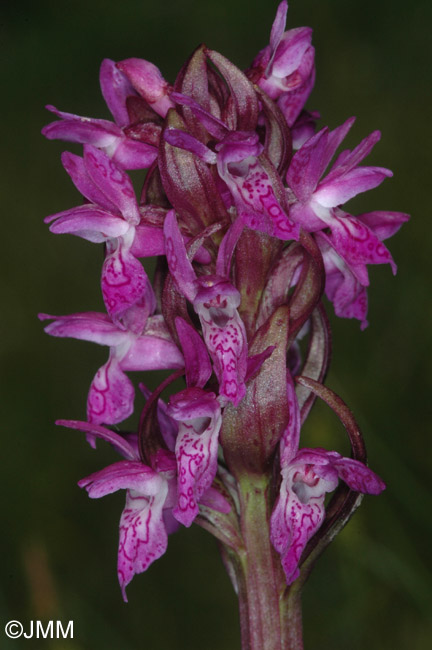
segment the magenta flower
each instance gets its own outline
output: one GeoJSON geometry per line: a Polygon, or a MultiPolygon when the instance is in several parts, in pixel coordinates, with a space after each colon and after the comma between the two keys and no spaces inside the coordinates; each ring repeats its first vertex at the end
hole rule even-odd
{"type": "Polygon", "coordinates": [[[158,370],[169,368],[181,368],[184,364],[183,357],[171,338],[161,316],[149,316],[142,333],[120,328],[106,315],[94,311],[66,316],[53,316],[45,314],[38,315],[41,320],[54,319],[45,329],[48,334],[59,337],[69,337],[89,341],[108,346],[110,350],[109,359],[97,372],[90,387],[87,404],[87,415],[89,422],[97,424],[116,424],[126,419],[133,412],[134,390],[132,383],[124,372],[129,371],[158,370]]]}
{"type": "Polygon", "coordinates": [[[364,439],[347,405],[324,384],[331,357],[331,330],[322,299],[325,292],[337,316],[359,319],[362,329],[367,325],[368,264],[389,264],[394,274],[397,267],[383,241],[393,235],[409,216],[401,212],[375,211],[352,216],[342,206],[353,197],[375,187],[392,174],[387,168],[361,165],[381,135],[375,130],[351,151],[336,152],[353,124],[353,117],[334,130],[314,128],[320,114],[304,109],[315,80],[314,50],[308,26],[284,31],[288,4],[283,0],[278,8],[268,43],[245,73],[219,53],[201,45],[190,55],[171,86],[153,63],[139,58],[102,62],[100,79],[102,92],[115,122],[85,118],[51,109],[60,119],[44,128],[45,136],[83,143],[83,156],[63,152],[62,162],[85,203],[47,218],[52,233],[68,233],[103,245],[101,288],[107,313],[87,312],[61,316],[39,315],[48,334],[90,341],[109,347],[108,359],[96,373],[87,396],[87,422],[61,421],[65,426],[85,432],[93,448],[98,437],[110,443],[124,458],[78,482],[94,499],[124,488],[127,502],[120,521],[118,575],[125,601],[127,584],[167,550],[168,534],[183,526],[199,525],[218,538],[224,562],[240,602],[243,650],[301,648],[300,590],[318,556],[352,515],[364,494],[379,494],[386,486],[367,466],[364,439]],[[337,414],[349,438],[352,458],[322,448],[301,447],[301,430],[318,396],[337,414]],[[129,371],[171,370],[152,393],[139,379],[145,401],[135,433],[117,433],[100,425],[116,426],[134,413],[135,394],[129,371]],[[127,169],[147,169],[138,201],[127,169]],[[155,256],[147,274],[140,259],[155,256]],[[326,494],[335,493],[326,505],[326,494]]]}
{"type": "MultiPolygon", "coordinates": [[[[164,139],[172,145],[189,151],[207,164],[216,165],[220,179],[225,183],[231,195],[229,202],[234,204],[238,216],[249,228],[270,234],[283,240],[298,239],[299,228],[288,215],[288,208],[279,178],[270,161],[264,154],[264,147],[256,133],[230,130],[226,124],[206,111],[193,100],[177,93],[173,93],[172,97],[177,103],[189,107],[211,135],[218,140],[214,152],[193,136],[177,129],[171,128],[164,132],[164,139]]],[[[223,198],[227,201],[226,192],[223,198]]]]}
{"type": "Polygon", "coordinates": [[[211,486],[217,471],[218,436],[222,420],[221,415],[221,409],[214,393],[207,392],[199,387],[186,389],[171,397],[168,407],[168,415],[178,422],[179,426],[175,450],[178,472],[178,502],[173,511],[174,518],[186,526],[190,526],[199,512],[198,503],[203,495],[211,486]]]}
{"type": "Polygon", "coordinates": [[[362,328],[366,326],[367,299],[364,287],[368,286],[369,280],[366,265],[388,263],[396,274],[396,266],[390,253],[381,240],[393,234],[409,217],[403,213],[387,212],[376,212],[355,217],[341,210],[339,206],[360,193],[376,187],[387,177],[392,176],[391,171],[380,167],[363,167],[358,165],[381,137],[377,130],[366,138],[352,151],[343,151],[336,159],[328,174],[321,178],[340,144],[353,124],[353,117],[330,133],[326,127],[308,140],[294,155],[287,173],[288,192],[290,196],[290,215],[307,231],[316,233],[326,267],[326,295],[334,302],[336,313],[341,316],[359,318],[362,322],[362,328]]]}
{"type": "MultiPolygon", "coordinates": [[[[165,553],[168,542],[168,534],[176,531],[178,526],[173,519],[171,513],[176,501],[176,465],[174,455],[170,452],[160,449],[152,459],[152,468],[141,463],[135,438],[129,435],[127,439],[108,429],[78,421],[59,420],[57,424],[86,432],[87,436],[100,438],[110,443],[126,460],[117,462],[80,480],[77,485],[85,488],[91,498],[99,498],[122,489],[126,489],[126,503],[120,519],[118,559],[118,577],[124,599],[127,603],[126,588],[135,575],[144,572],[153,562],[165,553]]],[[[219,508],[221,512],[227,512],[228,504],[211,490],[202,501],[210,507],[219,508]]]]}
{"type": "Polygon", "coordinates": [[[198,332],[182,318],[176,317],[176,327],[185,360],[185,368],[187,388],[172,396],[165,414],[178,423],[175,451],[178,475],[178,502],[173,511],[174,518],[186,526],[190,526],[199,512],[198,502],[211,486],[216,475],[220,425],[222,421],[220,404],[214,393],[203,390],[212,373],[211,364],[206,347],[198,332]]]}
{"type": "Polygon", "coordinates": [[[315,77],[314,55],[315,51],[311,44],[312,29],[307,27],[297,28],[284,32],[288,7],[287,1],[283,0],[280,4],[272,27],[269,45],[259,52],[248,72],[248,76],[270,97],[277,102],[290,128],[295,124],[314,85],[315,77]]]}
{"type": "Polygon", "coordinates": [[[152,289],[147,276],[141,264],[131,252],[136,235],[136,230],[141,218],[131,181],[128,176],[103,153],[90,145],[85,145],[83,158],[67,153],[62,155],[63,164],[76,186],[91,203],[50,216],[44,220],[48,223],[53,222],[49,229],[53,232],[74,234],[94,242],[106,242],[106,254],[103,266],[101,283],[103,296],[108,312],[114,321],[121,324],[123,320],[131,317],[131,308],[139,307],[138,314],[143,317],[132,327],[139,330],[142,326],[146,316],[154,310],[154,298],[152,289]]]}
{"type": "Polygon", "coordinates": [[[125,76],[136,91],[158,115],[165,117],[168,110],[175,105],[170,99],[172,89],[168,83],[164,80],[158,68],[152,63],[142,59],[134,58],[130,58],[117,63],[117,67],[125,76]]]}
{"type": "MultiPolygon", "coordinates": [[[[222,244],[219,250],[219,255],[216,267],[222,275],[207,275],[197,276],[187,256],[187,252],[176,221],[174,211],[166,216],[164,227],[165,231],[167,259],[170,271],[182,294],[192,303],[201,323],[204,339],[213,362],[215,372],[219,382],[219,392],[222,397],[237,405],[247,391],[244,384],[247,370],[247,343],[244,325],[237,310],[240,300],[239,292],[229,281],[227,277],[232,251],[228,252],[222,244]]],[[[230,246],[236,245],[234,239],[230,246]]]]}
{"type": "Polygon", "coordinates": [[[42,129],[42,134],[49,139],[58,139],[85,144],[89,144],[100,149],[118,165],[124,169],[144,169],[150,167],[157,156],[157,149],[160,132],[160,127],[155,123],[147,122],[131,128],[127,105],[127,98],[138,95],[126,77],[122,74],[113,61],[105,59],[101,65],[100,74],[100,85],[106,102],[115,120],[115,123],[101,119],[94,119],[60,111],[48,104],[47,109],[62,119],[49,124],[42,129]]]}
{"type": "Polygon", "coordinates": [[[320,527],[325,517],[324,501],[326,493],[334,491],[340,478],[353,490],[367,494],[378,494],[386,488],[384,482],[361,462],[343,457],[337,452],[318,448],[297,450],[300,434],[300,411],[292,380],[288,374],[287,388],[290,417],[289,424],[281,440],[281,470],[282,480],[279,496],[271,517],[271,539],[274,547],[280,554],[288,585],[292,583],[299,575],[298,565],[303,551],[307,543],[320,527]]]}

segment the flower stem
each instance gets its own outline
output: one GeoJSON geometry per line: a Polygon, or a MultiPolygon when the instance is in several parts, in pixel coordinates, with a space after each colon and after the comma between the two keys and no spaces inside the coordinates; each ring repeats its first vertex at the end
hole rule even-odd
{"type": "Polygon", "coordinates": [[[242,650],[299,650],[303,648],[302,639],[300,595],[293,592],[286,592],[286,584],[280,561],[271,544],[269,533],[270,506],[268,477],[248,475],[239,481],[241,527],[244,545],[244,549],[239,553],[236,559],[232,558],[232,565],[236,575],[240,611],[242,642],[242,650]]]}

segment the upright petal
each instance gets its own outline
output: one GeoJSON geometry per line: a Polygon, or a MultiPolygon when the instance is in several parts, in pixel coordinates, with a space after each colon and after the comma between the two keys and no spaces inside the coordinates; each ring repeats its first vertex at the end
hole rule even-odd
{"type": "Polygon", "coordinates": [[[185,360],[186,378],[187,386],[203,388],[212,374],[212,370],[210,361],[206,347],[201,337],[196,330],[183,319],[178,316],[175,320],[176,327],[185,360]]]}
{"type": "Polygon", "coordinates": [[[309,139],[305,143],[295,154],[292,159],[287,173],[286,180],[289,187],[294,193],[298,200],[303,203],[307,202],[311,197],[325,168],[325,163],[328,139],[328,129],[326,127],[320,131],[309,139]]]}
{"type": "Polygon", "coordinates": [[[175,211],[172,210],[167,213],[164,223],[165,247],[167,260],[170,272],[174,279],[180,291],[189,301],[193,301],[196,294],[196,275],[191,263],[187,256],[186,249],[177,222],[175,215],[175,211]]]}
{"type": "Polygon", "coordinates": [[[121,127],[129,124],[129,117],[126,104],[127,97],[136,95],[136,92],[127,78],[117,67],[115,62],[109,59],[104,59],[101,64],[99,77],[102,94],[110,111],[114,118],[116,123],[121,127]]]}
{"type": "Polygon", "coordinates": [[[171,90],[169,85],[163,78],[158,68],[150,62],[142,59],[134,58],[129,58],[117,63],[117,66],[128,79],[137,92],[139,93],[158,114],[164,117],[169,109],[174,106],[173,102],[168,98],[171,90]]]}
{"type": "Polygon", "coordinates": [[[140,216],[132,183],[127,174],[117,165],[103,152],[90,145],[84,145],[84,161],[86,170],[91,179],[96,186],[121,213],[126,220],[133,225],[137,225],[140,220],[140,216]]]}
{"type": "Polygon", "coordinates": [[[281,40],[286,23],[287,12],[288,10],[288,5],[287,0],[282,0],[279,5],[276,14],[274,21],[272,25],[270,37],[270,48],[273,54],[274,53],[281,40]]]}
{"type": "Polygon", "coordinates": [[[310,94],[314,86],[315,80],[315,69],[314,65],[315,51],[313,47],[308,47],[303,56],[302,61],[298,69],[286,80],[285,85],[287,90],[281,94],[277,102],[289,126],[293,127],[297,119],[301,113],[310,94]]]}
{"type": "Polygon", "coordinates": [[[85,198],[108,212],[115,214],[119,214],[118,208],[95,183],[91,178],[82,157],[76,155],[69,152],[64,152],[61,157],[62,163],[65,169],[71,178],[76,187],[85,198]]]}

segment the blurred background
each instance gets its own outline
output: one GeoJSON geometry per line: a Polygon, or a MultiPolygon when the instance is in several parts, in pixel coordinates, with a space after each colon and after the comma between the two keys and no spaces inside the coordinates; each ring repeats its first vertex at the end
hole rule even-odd
{"type": "MultiPolygon", "coordinates": [[[[99,64],[105,56],[117,60],[134,56],[152,60],[171,82],[188,54],[201,42],[223,53],[243,69],[267,42],[277,2],[190,0],[177,1],[115,0],[22,0],[3,4],[0,21],[3,169],[0,175],[2,218],[5,226],[2,250],[2,419],[3,439],[0,619],[0,648],[139,650],[237,650],[240,646],[236,598],[221,563],[214,539],[196,526],[170,537],[168,553],[128,587],[129,605],[122,602],[116,575],[118,522],[125,495],[121,493],[93,502],[76,485],[77,480],[115,460],[115,454],[101,442],[94,453],[80,433],[55,427],[55,418],[84,419],[86,394],[93,374],[106,358],[106,349],[76,340],[56,340],[45,335],[36,315],[39,311],[60,314],[103,309],[99,286],[101,250],[79,238],[52,236],[42,221],[43,217],[78,204],[78,194],[60,164],[59,155],[65,148],[79,153],[80,147],[43,140],[39,129],[53,118],[43,107],[48,103],[82,116],[109,117],[98,87],[99,64]],[[2,629],[9,619],[74,621],[74,641],[7,640],[2,629]]],[[[369,328],[362,333],[356,321],[337,321],[330,308],[334,337],[334,359],[327,383],[351,406],[364,431],[371,467],[385,479],[389,487],[381,498],[367,497],[358,513],[317,564],[304,592],[305,648],[327,650],[429,649],[432,645],[431,526],[430,468],[431,336],[430,264],[432,229],[430,211],[431,91],[430,28],[432,13],[430,0],[365,0],[357,4],[339,0],[292,0],[287,27],[313,26],[318,81],[306,107],[321,111],[321,124],[333,128],[352,115],[358,116],[348,144],[353,146],[374,129],[382,130],[382,139],[366,163],[392,168],[395,177],[351,205],[353,213],[384,208],[412,213],[412,219],[389,244],[400,271],[395,278],[386,266],[371,268],[369,328]]],[[[304,442],[346,451],[346,443],[336,418],[318,405],[305,428],[304,442]]]]}

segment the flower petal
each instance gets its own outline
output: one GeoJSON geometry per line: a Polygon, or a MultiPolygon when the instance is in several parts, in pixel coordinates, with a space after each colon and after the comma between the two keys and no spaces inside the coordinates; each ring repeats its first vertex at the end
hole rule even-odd
{"type": "Polygon", "coordinates": [[[84,145],[84,162],[86,170],[91,179],[97,187],[107,198],[121,213],[128,222],[135,225],[140,222],[140,217],[133,187],[131,181],[126,173],[108,157],[105,153],[90,145],[84,145]]]}
{"type": "Polygon", "coordinates": [[[387,169],[379,167],[359,167],[349,171],[339,178],[331,180],[327,177],[318,187],[314,195],[314,200],[325,207],[335,207],[344,203],[358,194],[378,186],[384,179],[393,175],[391,171],[387,169]]]}
{"type": "Polygon", "coordinates": [[[126,355],[122,359],[119,366],[126,371],[160,370],[180,368],[184,367],[184,362],[183,357],[180,351],[173,341],[169,341],[163,338],[159,338],[155,336],[143,334],[134,341],[126,355]]]}
{"type": "Polygon", "coordinates": [[[363,213],[355,218],[368,226],[380,240],[383,240],[389,238],[397,232],[404,222],[408,221],[411,216],[405,213],[385,211],[375,211],[368,213],[363,213]]]}
{"type": "Polygon", "coordinates": [[[117,67],[123,72],[136,90],[160,116],[165,117],[169,109],[175,105],[169,98],[170,89],[169,85],[163,78],[158,68],[152,62],[137,58],[129,58],[117,63],[117,67]]]}
{"type": "Polygon", "coordinates": [[[291,161],[286,178],[287,183],[299,201],[305,203],[310,199],[315,189],[324,170],[325,161],[328,139],[328,129],[326,127],[320,131],[309,139],[305,143],[294,155],[291,161]]]}
{"type": "Polygon", "coordinates": [[[131,170],[140,169],[146,169],[150,167],[156,159],[158,154],[156,146],[125,137],[123,137],[119,142],[112,154],[112,161],[123,169],[131,170]]]}
{"type": "Polygon", "coordinates": [[[150,496],[155,496],[164,491],[166,481],[156,472],[151,469],[138,460],[126,460],[117,462],[80,480],[77,485],[86,489],[90,498],[99,498],[117,491],[121,489],[131,489],[143,495],[150,496]]]}
{"type": "Polygon", "coordinates": [[[69,337],[93,342],[110,347],[120,345],[129,339],[129,334],[119,329],[106,314],[95,312],[85,312],[63,316],[57,316],[45,314],[38,314],[40,320],[54,319],[54,321],[45,327],[45,332],[53,336],[60,337],[69,337]]]}
{"type": "Polygon", "coordinates": [[[297,453],[300,437],[300,429],[301,425],[300,410],[293,380],[289,371],[287,369],[287,394],[289,418],[288,424],[282,435],[280,443],[280,462],[281,468],[285,468],[297,453]]]}
{"type": "Polygon", "coordinates": [[[203,388],[212,374],[212,368],[206,347],[201,337],[196,330],[183,319],[178,316],[175,321],[177,331],[185,360],[186,378],[187,386],[203,388]]]}
{"type": "MultiPolygon", "coordinates": [[[[114,250],[108,252],[103,265],[101,283],[104,301],[108,312],[115,322],[121,323],[126,311],[139,303],[142,313],[142,317],[138,328],[140,332],[148,315],[154,311],[155,303],[154,294],[142,264],[130,253],[127,247],[119,240],[114,250]]],[[[115,240],[110,241],[115,245],[115,240]]]]}
{"type": "Polygon", "coordinates": [[[273,546],[280,553],[283,568],[285,572],[288,586],[299,576],[298,564],[303,551],[308,541],[320,527],[323,521],[325,513],[324,506],[324,494],[320,498],[313,497],[309,503],[302,503],[292,489],[292,472],[283,478],[278,500],[272,514],[270,525],[271,530],[270,535],[273,546]]]}
{"type": "Polygon", "coordinates": [[[42,129],[42,134],[49,139],[59,139],[71,142],[84,143],[103,148],[113,146],[121,136],[121,130],[112,123],[108,121],[82,117],[57,111],[54,107],[48,106],[47,108],[64,119],[52,122],[42,129]]]}
{"type": "MultiPolygon", "coordinates": [[[[329,222],[331,230],[331,234],[328,238],[334,248],[341,256],[349,266],[354,265],[355,268],[359,265],[390,263],[394,275],[396,272],[396,266],[389,251],[377,236],[363,223],[359,220],[343,213],[339,212],[340,217],[334,214],[329,222]]],[[[367,284],[367,271],[363,279],[363,283],[367,284]]]]}
{"type": "MultiPolygon", "coordinates": [[[[238,215],[251,229],[260,231],[283,240],[298,239],[299,233],[299,226],[293,222],[283,209],[277,197],[268,171],[260,159],[253,155],[243,158],[239,162],[239,156],[243,156],[243,146],[239,144],[239,153],[230,143],[229,147],[225,145],[221,146],[218,158],[218,172],[228,186],[234,199],[238,215]]],[[[268,168],[272,164],[268,162],[268,168]]]]}
{"type": "Polygon", "coordinates": [[[145,571],[153,562],[164,554],[167,548],[168,538],[163,516],[163,507],[166,496],[167,486],[165,481],[165,489],[161,489],[157,496],[151,497],[142,496],[134,491],[127,491],[126,504],[120,520],[120,530],[118,556],[118,577],[124,599],[127,603],[126,590],[127,586],[135,575],[145,571]]]}
{"type": "Polygon", "coordinates": [[[126,101],[127,97],[136,95],[136,92],[125,75],[118,69],[114,61],[108,59],[104,59],[101,64],[99,77],[102,94],[108,107],[116,122],[120,127],[129,124],[129,117],[126,105],[126,101]]]}
{"type": "Polygon", "coordinates": [[[331,245],[329,239],[324,235],[320,233],[316,235],[317,242],[322,253],[326,275],[325,293],[329,300],[333,303],[336,315],[345,318],[355,318],[361,321],[361,329],[365,329],[369,323],[366,319],[368,304],[366,288],[359,281],[344,261],[337,253],[331,245]]]}
{"type": "Polygon", "coordinates": [[[332,465],[337,471],[340,478],[353,490],[366,494],[371,494],[376,495],[381,493],[385,488],[385,484],[380,477],[362,463],[356,460],[343,457],[331,461],[332,465]]]}
{"type": "Polygon", "coordinates": [[[71,178],[76,187],[86,199],[111,213],[118,214],[118,210],[115,204],[98,188],[90,177],[86,168],[83,158],[69,152],[64,152],[61,156],[62,163],[65,169],[71,178]]]}
{"type": "Polygon", "coordinates": [[[214,369],[219,382],[220,395],[237,406],[246,393],[245,380],[247,368],[247,338],[244,324],[237,310],[239,302],[238,292],[230,284],[225,290],[221,282],[220,293],[206,299],[205,292],[201,289],[194,302],[194,308],[200,318],[205,342],[209,353],[214,363],[214,369]]]}
{"type": "Polygon", "coordinates": [[[165,247],[167,260],[170,272],[174,279],[180,291],[189,301],[193,301],[196,294],[196,275],[191,263],[188,259],[185,246],[176,219],[174,209],[167,213],[164,223],[165,247]]]}
{"type": "Polygon", "coordinates": [[[178,502],[173,511],[175,518],[187,527],[191,525],[199,511],[198,502],[206,491],[210,488],[216,474],[217,466],[218,438],[222,420],[220,406],[213,393],[208,393],[201,389],[195,388],[189,388],[171,397],[168,412],[170,416],[179,421],[179,429],[175,448],[178,470],[178,502]]]}
{"type": "Polygon", "coordinates": [[[101,243],[106,241],[110,238],[123,236],[128,231],[129,227],[128,223],[122,218],[104,211],[91,204],[81,206],[49,216],[45,220],[46,224],[54,220],[49,230],[55,234],[71,234],[78,236],[94,243],[101,243]]]}
{"type": "Polygon", "coordinates": [[[57,425],[84,432],[93,438],[98,437],[114,446],[117,451],[127,460],[139,460],[139,454],[132,444],[127,440],[115,432],[111,430],[96,424],[82,421],[66,420],[57,420],[55,425],[57,425]]]}
{"type": "Polygon", "coordinates": [[[108,362],[101,367],[96,374],[90,387],[87,403],[87,415],[89,422],[97,424],[116,424],[128,418],[133,413],[134,392],[134,388],[131,382],[121,369],[117,358],[110,358],[108,362]]]}

